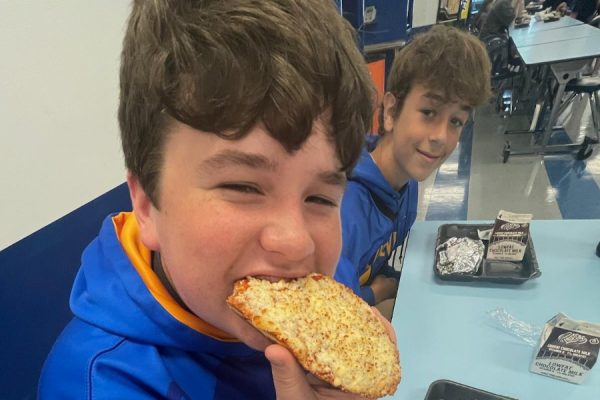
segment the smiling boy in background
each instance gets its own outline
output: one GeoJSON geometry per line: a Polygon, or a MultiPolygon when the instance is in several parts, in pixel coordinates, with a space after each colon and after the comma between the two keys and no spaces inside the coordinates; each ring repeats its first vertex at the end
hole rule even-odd
{"type": "Polygon", "coordinates": [[[335,278],[351,288],[372,306],[396,297],[399,274],[389,263],[394,250],[402,244],[416,218],[418,195],[418,182],[426,179],[448,158],[457,145],[462,130],[474,108],[485,103],[490,97],[490,62],[484,46],[475,36],[452,27],[438,25],[418,36],[397,54],[390,72],[380,115],[380,136],[370,136],[348,183],[342,204],[343,247],[335,278]]]}

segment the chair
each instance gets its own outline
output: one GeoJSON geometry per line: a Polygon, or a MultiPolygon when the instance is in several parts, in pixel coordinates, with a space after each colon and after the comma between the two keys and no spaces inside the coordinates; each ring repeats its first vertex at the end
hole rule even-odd
{"type": "Polygon", "coordinates": [[[496,94],[496,101],[497,111],[504,115],[512,113],[514,80],[515,76],[519,75],[521,70],[520,59],[510,57],[510,43],[509,38],[505,35],[493,35],[482,38],[485,44],[492,66],[491,73],[492,89],[496,94]]]}
{"type": "Polygon", "coordinates": [[[531,150],[512,150],[509,141],[505,145],[503,151],[503,162],[506,163],[510,154],[560,154],[576,152],[574,157],[578,160],[586,160],[593,152],[592,146],[600,142],[600,99],[599,95],[600,87],[600,76],[587,75],[571,78],[576,73],[563,73],[555,76],[558,81],[554,86],[548,90],[549,97],[550,115],[548,119],[544,118],[543,127],[534,131],[517,131],[509,133],[521,133],[530,132],[534,134],[531,150]],[[587,94],[591,113],[593,134],[585,136],[581,142],[577,143],[549,144],[553,131],[562,130],[562,127],[555,126],[559,116],[563,114],[575,98],[587,94]]]}
{"type": "Polygon", "coordinates": [[[600,90],[600,76],[585,76],[573,79],[568,82],[565,88],[565,93],[569,92],[573,95],[580,95],[587,94],[588,96],[595,136],[591,138],[586,136],[576,156],[577,160],[582,160],[586,159],[591,155],[593,150],[592,145],[597,144],[600,140],[600,97],[598,93],[600,90]]]}

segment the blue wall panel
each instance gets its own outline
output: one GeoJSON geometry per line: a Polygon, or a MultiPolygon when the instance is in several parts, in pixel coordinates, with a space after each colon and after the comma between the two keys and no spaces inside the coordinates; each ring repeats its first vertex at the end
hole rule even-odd
{"type": "Polygon", "coordinates": [[[358,31],[361,46],[371,45],[407,39],[412,23],[412,8],[413,0],[338,0],[338,4],[342,6],[343,14],[358,31]],[[363,18],[364,9],[373,5],[376,10],[376,17],[375,22],[365,25],[363,18]]]}
{"type": "Polygon", "coordinates": [[[0,252],[0,399],[35,399],[37,382],[43,362],[55,339],[72,316],[68,303],[72,283],[80,264],[80,257],[83,250],[98,233],[103,219],[112,212],[131,210],[131,205],[126,184],[122,184],[108,192],[0,252]]]}

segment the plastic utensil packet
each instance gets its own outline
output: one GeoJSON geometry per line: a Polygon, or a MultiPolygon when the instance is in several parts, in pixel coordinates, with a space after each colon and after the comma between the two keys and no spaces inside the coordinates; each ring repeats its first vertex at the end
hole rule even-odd
{"type": "Polygon", "coordinates": [[[523,321],[517,319],[503,308],[497,308],[486,312],[489,322],[495,327],[520,339],[532,347],[537,345],[542,331],[541,327],[532,325],[523,321]]]}

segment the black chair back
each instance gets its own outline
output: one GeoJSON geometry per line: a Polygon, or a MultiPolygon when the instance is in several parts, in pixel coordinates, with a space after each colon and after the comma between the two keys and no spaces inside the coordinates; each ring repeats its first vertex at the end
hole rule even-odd
{"type": "Polygon", "coordinates": [[[494,35],[483,38],[492,66],[491,75],[493,80],[504,79],[509,72],[509,40],[507,36],[503,35],[494,35]]]}

